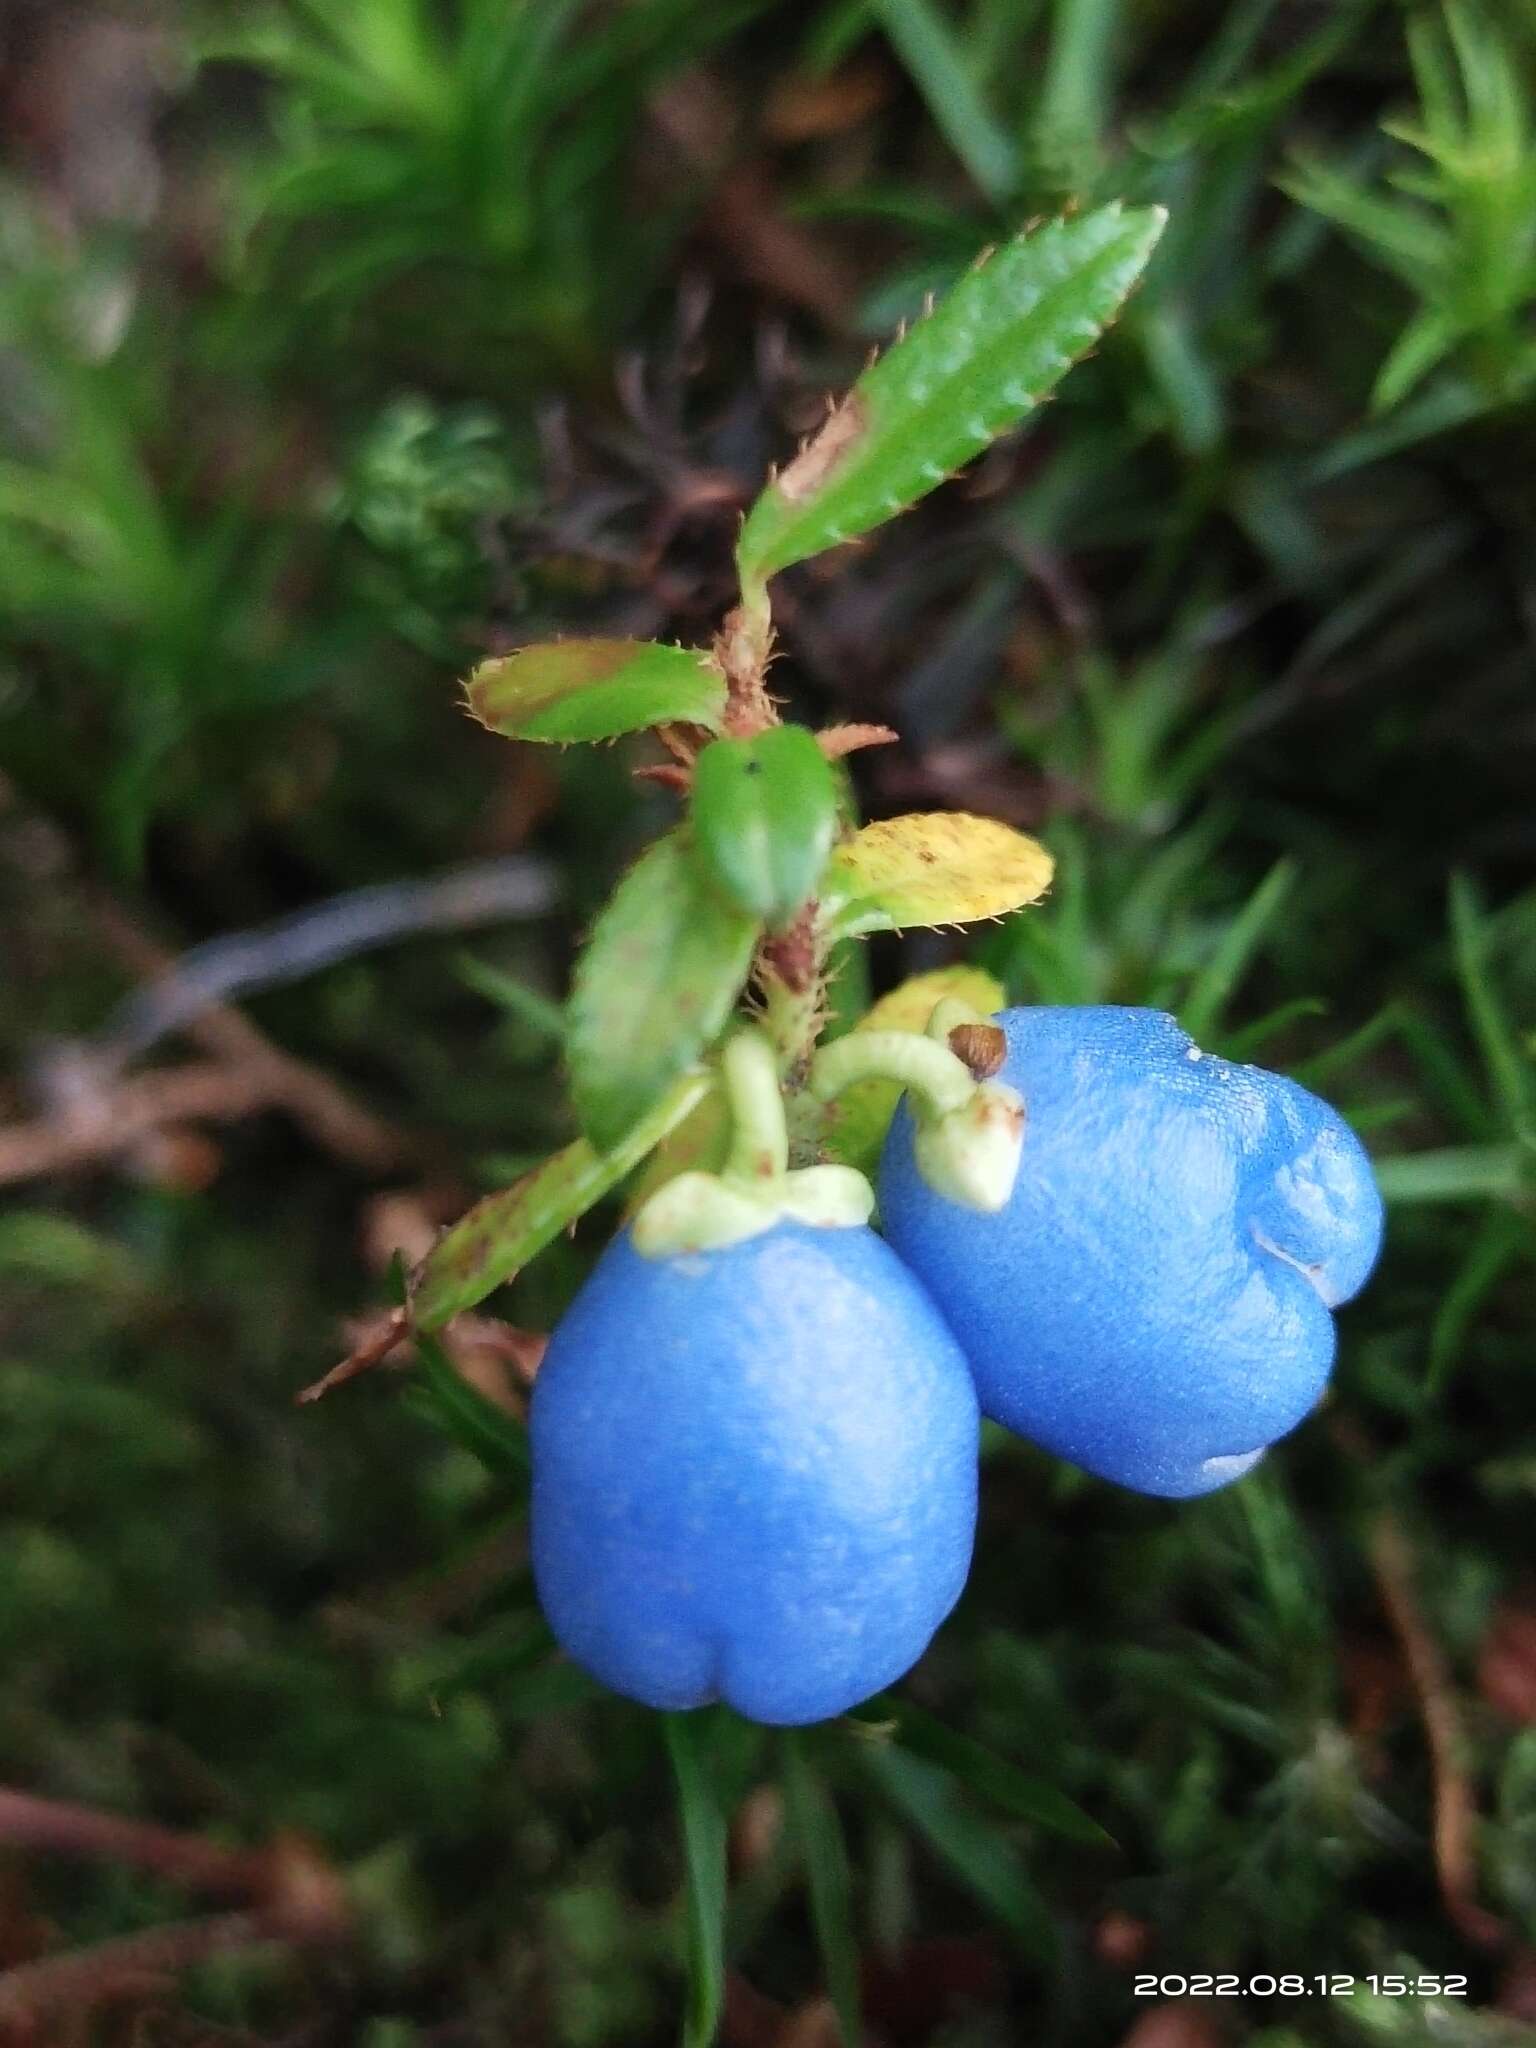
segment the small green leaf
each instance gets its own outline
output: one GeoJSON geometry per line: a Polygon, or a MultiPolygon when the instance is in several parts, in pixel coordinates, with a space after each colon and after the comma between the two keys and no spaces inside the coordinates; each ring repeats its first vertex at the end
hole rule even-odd
{"type": "Polygon", "coordinates": [[[1051,856],[1040,843],[997,821],[961,813],[910,814],[868,825],[835,850],[820,892],[831,913],[833,930],[840,937],[871,931],[964,923],[999,916],[1038,900],[1048,887],[1055,867],[1051,856]]]}
{"type": "Polygon", "coordinates": [[[1009,1929],[1027,1952],[1045,1967],[1054,1963],[1059,1942],[1044,1903],[1011,1842],[958,1800],[948,1774],[896,1748],[872,1744],[862,1758],[864,1770],[881,1796],[907,1820],[992,1916],[1009,1929]]]}
{"type": "Polygon", "coordinates": [[[478,665],[466,686],[469,709],[482,724],[506,737],[552,742],[598,741],[663,723],[691,723],[717,731],[726,700],[725,678],[707,655],[663,644],[611,639],[580,639],[532,646],[478,665]]]}
{"type": "Polygon", "coordinates": [[[1122,208],[1117,204],[1052,222],[1017,237],[973,268],[935,309],[863,374],[817,435],[765,490],[746,520],[737,551],[743,587],[750,592],[795,562],[863,534],[917,501],[1032,410],[1104,331],[1144,269],[1167,217],[1161,208],[1122,208]]]}
{"type": "Polygon", "coordinates": [[[721,739],[705,747],[697,759],[694,777],[692,816],[696,852],[711,878],[740,910],[773,926],[788,922],[813,895],[832,846],[837,820],[837,791],[833,770],[811,733],[801,726],[778,726],[750,739],[721,739]]]}
{"type": "Polygon", "coordinates": [[[801,1730],[786,1730],[783,1738],[784,1780],[787,1813],[805,1871],[813,1924],[823,1961],[827,1987],[845,2048],[857,2048],[860,2042],[859,1949],[853,1921],[851,1876],[845,1840],[836,1808],[824,1782],[807,1755],[806,1739],[801,1730]]]}
{"type": "Polygon", "coordinates": [[[1024,1771],[984,1745],[954,1729],[907,1701],[881,1694],[853,1711],[849,1719],[876,1730],[888,1730],[902,1749],[950,1772],[980,1798],[1016,1818],[1032,1821],[1074,1841],[1112,1847],[1113,1838],[1065,1794],[1049,1782],[1024,1771]]]}
{"type": "Polygon", "coordinates": [[[683,2036],[684,2048],[708,2048],[715,2038],[724,1998],[724,1930],[727,1889],[725,1824],[708,1770],[707,1717],[670,1713],[663,1715],[664,1734],[677,1788],[686,1872],[688,1998],[683,2036]]]}
{"type": "MultiPolygon", "coordinates": [[[[911,977],[874,1004],[854,1029],[924,1031],[937,1003],[946,996],[962,1002],[986,1017],[1005,1006],[1004,988],[982,969],[958,964],[911,977]]],[[[869,1172],[874,1168],[902,1091],[900,1083],[875,1078],[853,1084],[841,1093],[833,1106],[823,1148],[830,1159],[869,1172]]]]}
{"type": "Polygon", "coordinates": [[[577,967],[571,999],[568,1050],[574,1107],[588,1139],[605,1151],[620,1145],[672,1081],[676,1080],[723,1030],[747,975],[760,927],[755,920],[729,905],[709,886],[685,836],[675,832],[657,841],[623,878],[595,925],[577,967]]]}
{"type": "Polygon", "coordinates": [[[417,1330],[435,1330],[506,1283],[564,1230],[627,1176],[674,1127],[683,1123],[711,1091],[708,1076],[688,1075],[631,1129],[622,1145],[600,1155],[584,1138],[565,1148],[508,1188],[494,1193],[472,1207],[432,1248],[416,1274],[410,1303],[417,1330]]]}

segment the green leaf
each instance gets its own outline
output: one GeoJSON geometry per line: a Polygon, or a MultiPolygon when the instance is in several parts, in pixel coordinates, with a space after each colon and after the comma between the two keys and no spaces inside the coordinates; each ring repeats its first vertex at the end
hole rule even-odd
{"type": "Polygon", "coordinates": [[[1282,857],[1268,873],[1247,902],[1228,925],[1209,960],[1193,980],[1179,1008],[1179,1021],[1197,1042],[1219,1029],[1230,996],[1281,910],[1298,872],[1293,861],[1282,857]]]}
{"type": "Polygon", "coordinates": [[[896,1748],[872,1745],[862,1756],[863,1769],[881,1796],[905,1818],[990,1914],[1011,1931],[1024,1949],[1044,1967],[1053,1965],[1058,1948],[1057,1936],[1043,1901],[1011,1843],[956,1798],[952,1782],[944,1772],[896,1748]]]}
{"type": "Polygon", "coordinates": [[[513,1278],[527,1263],[638,1166],[652,1149],[701,1104],[713,1086],[707,1075],[685,1076],[630,1130],[621,1146],[600,1154],[584,1139],[548,1159],[509,1188],[494,1193],[475,1205],[440,1239],[422,1263],[414,1279],[410,1305],[417,1330],[435,1330],[513,1278]]]}
{"type": "Polygon", "coordinates": [[[702,749],[694,771],[692,819],[696,852],[711,878],[740,910],[773,926],[788,922],[814,894],[833,843],[837,820],[837,784],[832,768],[810,731],[793,725],[774,728],[750,739],[720,739],[702,749]]]}
{"type": "Polygon", "coordinates": [[[801,1730],[786,1730],[783,1739],[785,1805],[805,1871],[813,1923],[824,1966],[827,1987],[845,2048],[857,2048],[860,2042],[859,1949],[853,1920],[851,1875],[842,1827],[827,1787],[807,1755],[806,1739],[801,1730]]]}
{"type": "Polygon", "coordinates": [[[717,731],[727,698],[724,676],[707,655],[663,644],[611,639],[580,639],[532,646],[478,665],[466,686],[469,710],[484,726],[507,737],[550,742],[598,741],[663,723],[691,723],[717,731]]]}
{"type": "Polygon", "coordinates": [[[576,969],[571,999],[568,1050],[574,1107],[587,1137],[602,1150],[614,1149],[725,1027],[747,974],[760,928],[755,920],[724,902],[709,885],[684,835],[675,832],[656,842],[625,876],[600,915],[576,969]]]}
{"type": "Polygon", "coordinates": [[[743,586],[750,592],[795,562],[868,532],[922,497],[1031,411],[1104,330],[1141,274],[1165,222],[1161,208],[1122,209],[1118,204],[1044,225],[1013,240],[971,269],[937,307],[864,374],[818,433],[762,494],[747,519],[737,551],[743,586]]]}
{"type": "MultiPolygon", "coordinates": [[[[853,1028],[923,1032],[937,1003],[946,996],[962,1002],[985,1017],[1004,1007],[1005,993],[1000,983],[980,968],[960,964],[913,976],[876,1002],[853,1028]]],[[[845,1089],[832,1106],[823,1148],[830,1159],[868,1172],[874,1169],[902,1091],[901,1083],[871,1078],[845,1089]]]]}
{"type": "Polygon", "coordinates": [[[979,1742],[956,1731],[908,1701],[881,1694],[853,1711],[849,1718],[876,1731],[888,1731],[902,1749],[946,1770],[983,1800],[1018,1819],[1032,1821],[1076,1842],[1113,1847],[1113,1838],[1065,1794],[1049,1782],[1024,1771],[979,1742]]]}
{"type": "Polygon", "coordinates": [[[997,821],[956,812],[907,815],[867,825],[834,852],[821,888],[835,934],[844,937],[872,931],[955,924],[996,917],[1036,901],[1048,888],[1054,868],[1052,856],[1036,841],[997,821]]]}
{"type": "Polygon", "coordinates": [[[724,1997],[724,1927],[727,1890],[725,1825],[708,1771],[707,1716],[668,1713],[663,1716],[664,1735],[676,1783],[686,1871],[688,1998],[682,2038],[685,2048],[708,2048],[715,2038],[724,1997]]]}

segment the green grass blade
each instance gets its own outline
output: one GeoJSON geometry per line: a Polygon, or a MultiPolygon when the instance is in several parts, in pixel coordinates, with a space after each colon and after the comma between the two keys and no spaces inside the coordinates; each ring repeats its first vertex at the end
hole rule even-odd
{"type": "Polygon", "coordinates": [[[875,1730],[894,1727],[894,1740],[903,1750],[949,1772],[977,1796],[1016,1819],[1031,1821],[1076,1842],[1113,1847],[1113,1838],[1053,1784],[1024,1771],[983,1744],[954,1729],[907,1701],[882,1694],[854,1711],[850,1720],[875,1730]]]}
{"type": "Polygon", "coordinates": [[[1011,1932],[1024,1950],[1043,1966],[1051,1966],[1058,1948],[1056,1932],[1043,1901],[1010,1840],[955,1797],[953,1783],[944,1771],[888,1745],[873,1745],[862,1755],[863,1770],[880,1796],[898,1812],[991,1915],[1011,1932]]]}
{"type": "Polygon", "coordinates": [[[1464,874],[1452,877],[1449,900],[1453,952],[1469,1015],[1495,1095],[1511,1124],[1519,1126],[1532,1114],[1533,1074],[1489,969],[1484,921],[1472,882],[1464,874]]]}
{"type": "Polygon", "coordinates": [[[812,1918],[822,1958],[826,1982],[845,2048],[857,2048],[861,2040],[858,1942],[854,1924],[851,1873],[842,1827],[831,1795],[808,1753],[807,1738],[801,1730],[786,1730],[783,1739],[783,1777],[787,1811],[806,1876],[812,1918]]]}
{"type": "Polygon", "coordinates": [[[929,0],[874,0],[874,13],[931,112],[935,123],[980,190],[996,205],[1002,206],[1019,185],[1020,163],[1014,143],[986,103],[953,27],[929,0]]]}
{"type": "Polygon", "coordinates": [[[1192,982],[1180,1007],[1180,1021],[1198,1042],[1218,1031],[1232,993],[1277,918],[1296,879],[1296,866],[1290,859],[1278,861],[1226,929],[1214,953],[1192,982]]]}
{"type": "Polygon", "coordinates": [[[1531,1242],[1528,1227],[1505,1210],[1495,1211],[1486,1218],[1442,1299],[1431,1328],[1426,1393],[1436,1396],[1444,1387],[1460,1359],[1468,1329],[1502,1277],[1531,1242]]]}
{"type": "Polygon", "coordinates": [[[443,1349],[431,1335],[419,1333],[416,1343],[424,1393],[423,1405],[437,1423],[498,1476],[521,1484],[526,1481],[529,1465],[526,1431],[515,1417],[486,1398],[459,1373],[443,1349]]]}
{"type": "Polygon", "coordinates": [[[1122,0],[1055,0],[1053,34],[1035,125],[1037,142],[1047,157],[1063,148],[1075,152],[1095,147],[1101,138],[1113,86],[1113,59],[1122,0]]]}
{"type": "Polygon", "coordinates": [[[710,1776],[707,1739],[710,1718],[668,1712],[663,1718],[664,1737],[675,1780],[686,1872],[687,1998],[681,2038],[684,2048],[708,2048],[715,2038],[723,2005],[725,1966],[724,1931],[727,1893],[726,1826],[710,1776]]]}
{"type": "Polygon", "coordinates": [[[1457,1147],[1388,1157],[1375,1162],[1376,1177],[1384,1199],[1398,1205],[1472,1202],[1514,1198],[1521,1188],[1520,1153],[1514,1145],[1457,1147]]]}

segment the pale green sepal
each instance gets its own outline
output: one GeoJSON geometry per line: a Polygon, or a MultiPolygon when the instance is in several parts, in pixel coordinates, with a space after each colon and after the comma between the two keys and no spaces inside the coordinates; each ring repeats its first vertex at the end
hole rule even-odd
{"type": "Polygon", "coordinates": [[[995,1214],[1006,1206],[1015,1184],[1023,1146],[1026,1118],[1024,1099],[1016,1090],[995,1080],[977,1084],[968,1102],[939,1116],[923,1116],[920,1105],[914,1105],[914,1154],[921,1175],[936,1194],[982,1214],[995,1214]]]}
{"type": "Polygon", "coordinates": [[[867,1178],[855,1169],[841,1165],[826,1164],[799,1169],[786,1177],[782,1198],[782,1216],[813,1227],[847,1228],[867,1224],[875,1206],[874,1192],[867,1178]]]}
{"type": "Polygon", "coordinates": [[[764,1233],[778,1220],[779,1209],[767,1192],[732,1188],[719,1176],[688,1171],[669,1182],[647,1201],[631,1225],[631,1239],[636,1250],[651,1259],[721,1248],[764,1233]]]}
{"type": "Polygon", "coordinates": [[[723,1176],[689,1172],[672,1179],[647,1201],[631,1225],[631,1242],[642,1255],[657,1259],[727,1247],[767,1232],[784,1219],[819,1228],[848,1228],[866,1225],[874,1209],[874,1192],[863,1175],[843,1167],[819,1166],[794,1171],[759,1186],[745,1185],[723,1176]]]}

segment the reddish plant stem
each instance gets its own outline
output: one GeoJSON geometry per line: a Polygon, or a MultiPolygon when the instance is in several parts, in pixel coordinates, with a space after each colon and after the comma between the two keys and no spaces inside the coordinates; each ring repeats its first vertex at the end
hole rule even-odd
{"type": "Polygon", "coordinates": [[[1413,1553],[1405,1531],[1393,1515],[1381,1511],[1371,1525],[1367,1544],[1382,1603],[1397,1637],[1416,1694],[1428,1744],[1434,1785],[1434,1856],[1440,1890],[1448,1916],[1467,1939],[1483,1949],[1502,1946],[1508,1931],[1477,1899],[1477,1806],[1467,1763],[1468,1745],[1450,1669],[1422,1614],[1417,1596],[1413,1553]]]}

